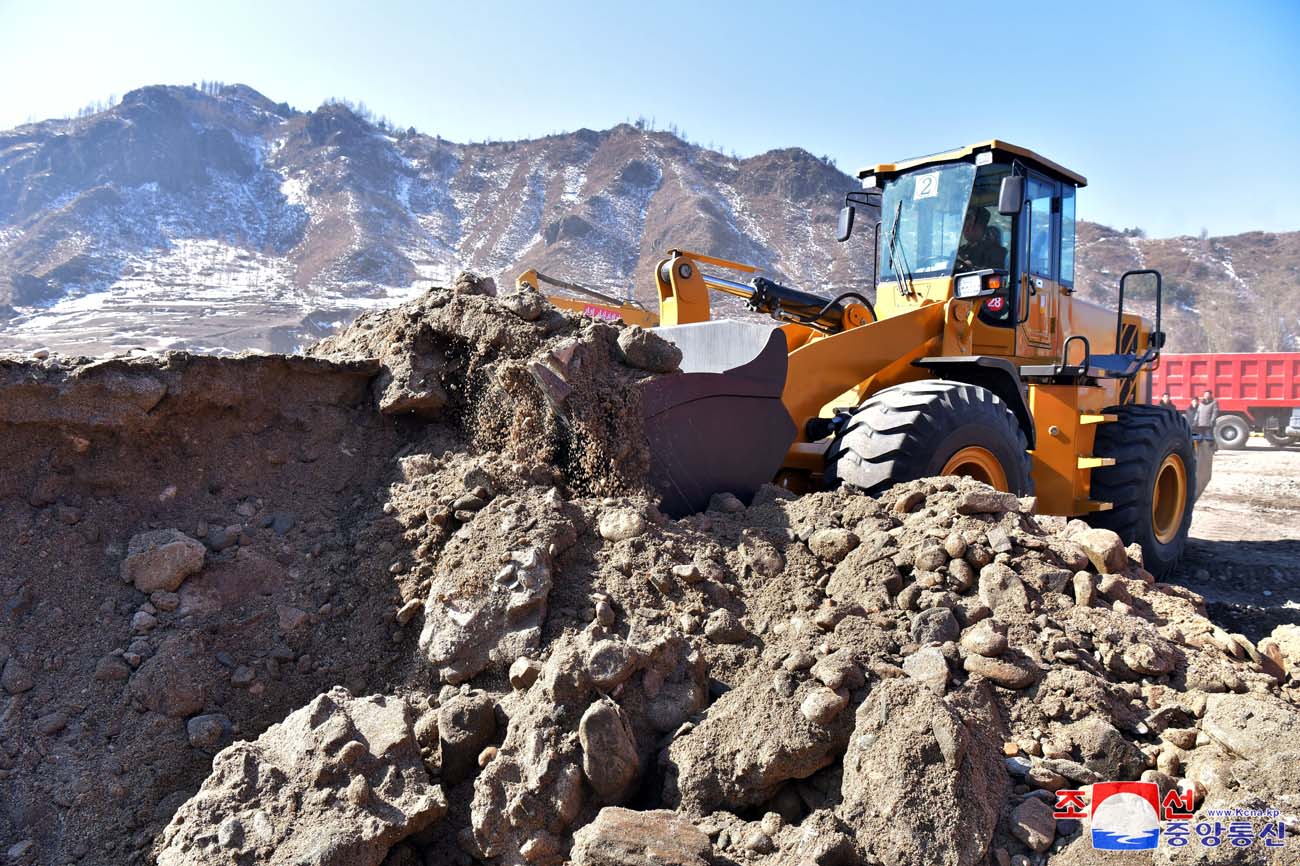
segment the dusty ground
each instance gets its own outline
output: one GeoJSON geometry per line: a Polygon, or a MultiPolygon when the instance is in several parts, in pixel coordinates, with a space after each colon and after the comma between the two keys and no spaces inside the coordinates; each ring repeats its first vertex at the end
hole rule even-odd
{"type": "Polygon", "coordinates": [[[1188,554],[1174,579],[1205,596],[1211,617],[1230,631],[1238,631],[1257,641],[1281,623],[1300,623],[1300,448],[1275,449],[1260,440],[1252,440],[1247,450],[1221,451],[1216,455],[1212,480],[1196,507],[1188,554]]]}

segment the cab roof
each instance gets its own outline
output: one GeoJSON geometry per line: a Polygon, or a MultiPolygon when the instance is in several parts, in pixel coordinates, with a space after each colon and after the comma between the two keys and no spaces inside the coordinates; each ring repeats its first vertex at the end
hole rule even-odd
{"type": "Polygon", "coordinates": [[[962,160],[983,152],[1007,154],[1061,180],[1067,181],[1078,187],[1086,187],[1087,181],[1085,177],[1039,155],[1031,150],[996,139],[991,139],[948,151],[909,159],[896,163],[886,163],[861,169],[856,176],[863,178],[873,175],[889,176],[927,165],[962,160]]]}

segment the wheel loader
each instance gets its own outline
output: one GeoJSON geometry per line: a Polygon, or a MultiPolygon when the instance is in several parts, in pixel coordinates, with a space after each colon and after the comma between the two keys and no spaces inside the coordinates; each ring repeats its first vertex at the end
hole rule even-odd
{"type": "Polygon", "coordinates": [[[1129,271],[1120,278],[1115,311],[1084,301],[1075,294],[1075,200],[1087,179],[1027,149],[994,139],[934,155],[863,169],[861,190],[848,193],[839,221],[839,240],[851,237],[858,212],[870,216],[876,289],[874,301],[853,291],[830,296],[781,286],[744,264],[674,249],[655,268],[661,334],[683,349],[682,374],[654,379],[642,393],[653,477],[666,511],[679,515],[705,508],[711,495],[725,490],[746,498],[766,481],[800,492],[844,484],[875,494],[902,480],[941,475],[969,476],[1018,495],[1035,495],[1040,513],[1077,517],[1141,545],[1146,569],[1160,577],[1172,570],[1185,544],[1194,501],[1209,479],[1214,443],[1195,439],[1183,415],[1149,403],[1150,372],[1166,339],[1161,329],[1162,277],[1154,270],[1129,271]],[[758,321],[710,320],[710,291],[742,297],[750,309],[780,321],[776,328],[758,321]],[[1135,299],[1154,307],[1154,323],[1124,308],[1135,299]]]}

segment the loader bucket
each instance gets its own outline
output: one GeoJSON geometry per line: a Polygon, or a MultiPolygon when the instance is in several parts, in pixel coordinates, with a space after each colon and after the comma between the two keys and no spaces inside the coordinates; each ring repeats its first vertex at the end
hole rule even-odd
{"type": "Polygon", "coordinates": [[[651,482],[662,497],[662,510],[675,518],[704,510],[715,493],[730,492],[748,503],[762,484],[771,481],[781,466],[797,430],[782,401],[787,369],[787,345],[783,332],[766,328],[737,342],[735,331],[725,327],[742,323],[715,322],[661,329],[657,332],[684,350],[683,369],[689,371],[653,380],[642,388],[644,426],[649,445],[651,482]],[[740,354],[752,360],[719,372],[704,371],[708,357],[727,365],[740,354]],[[761,347],[756,354],[736,345],[747,341],[751,347],[761,339],[761,347]],[[720,353],[705,347],[728,346],[720,353]]]}

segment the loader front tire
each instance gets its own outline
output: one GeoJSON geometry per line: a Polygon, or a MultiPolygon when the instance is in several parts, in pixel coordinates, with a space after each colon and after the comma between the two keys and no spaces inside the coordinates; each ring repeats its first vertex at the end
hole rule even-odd
{"type": "Polygon", "coordinates": [[[1114,458],[1116,464],[1091,470],[1091,499],[1111,503],[1110,510],[1095,512],[1084,518],[1092,526],[1114,530],[1126,544],[1136,542],[1142,547],[1144,568],[1160,580],[1171,572],[1183,553],[1191,521],[1196,485],[1196,464],[1190,426],[1183,414],[1157,406],[1129,405],[1104,409],[1104,413],[1118,416],[1116,421],[1099,425],[1093,448],[1094,456],[1114,458]]]}
{"type": "Polygon", "coordinates": [[[898,482],[946,474],[973,477],[999,489],[1021,495],[1032,494],[1031,463],[1025,434],[1007,403],[985,388],[965,383],[934,379],[907,383],[882,390],[865,400],[828,447],[824,480],[829,488],[845,484],[875,496],[898,482]]]}

